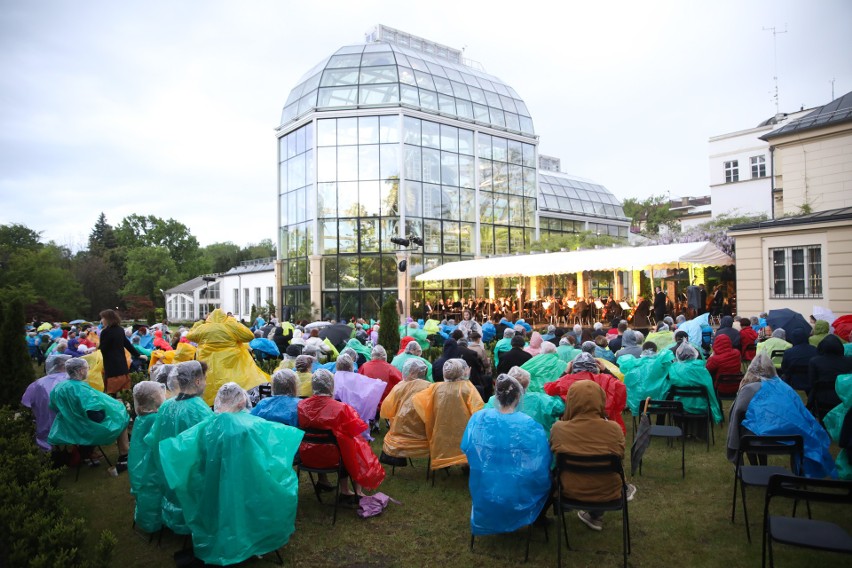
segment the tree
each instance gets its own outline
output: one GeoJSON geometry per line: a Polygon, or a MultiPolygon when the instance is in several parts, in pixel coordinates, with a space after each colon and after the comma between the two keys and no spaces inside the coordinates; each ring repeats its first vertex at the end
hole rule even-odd
{"type": "Polygon", "coordinates": [[[2,308],[2,323],[0,327],[0,358],[3,362],[4,368],[3,372],[0,376],[0,406],[6,405],[17,406],[27,386],[36,379],[24,332],[26,323],[23,303],[20,298],[16,298],[2,308]]]}
{"type": "Polygon", "coordinates": [[[189,278],[198,274],[201,270],[201,254],[198,242],[185,225],[173,219],[164,220],[153,215],[143,216],[133,214],[124,218],[115,230],[118,243],[128,251],[145,247],[159,247],[167,249],[176,266],[181,277],[189,278]]]}
{"type": "Polygon", "coordinates": [[[123,297],[136,295],[145,296],[152,300],[155,305],[164,305],[164,299],[160,290],[164,290],[173,286],[180,282],[181,278],[176,263],[168,249],[164,247],[144,247],[131,249],[128,253],[126,264],[125,285],[120,292],[123,297]]]}
{"type": "Polygon", "coordinates": [[[571,234],[555,237],[546,237],[534,242],[530,245],[529,250],[541,252],[546,250],[552,252],[559,251],[563,249],[570,251],[573,250],[594,248],[596,246],[600,246],[625,245],[625,240],[607,235],[597,235],[588,230],[580,233],[571,234]]]}
{"type": "Polygon", "coordinates": [[[400,343],[399,326],[399,315],[397,309],[397,299],[391,295],[386,300],[382,306],[381,311],[378,343],[384,347],[389,353],[395,353],[399,348],[400,343]]]}
{"type": "Polygon", "coordinates": [[[200,250],[202,270],[203,273],[222,273],[239,264],[241,257],[241,248],[234,243],[228,242],[210,244],[200,250]]]}
{"type": "Polygon", "coordinates": [[[646,234],[659,234],[661,228],[666,227],[675,232],[679,226],[676,213],[671,211],[668,198],[664,195],[649,197],[641,201],[635,198],[629,198],[624,200],[622,205],[625,213],[631,220],[633,228],[637,229],[646,234]]]}
{"type": "Polygon", "coordinates": [[[106,220],[105,214],[101,212],[89,237],[89,252],[95,255],[103,256],[108,251],[112,250],[118,247],[118,243],[113,228],[106,220]]]}
{"type": "Polygon", "coordinates": [[[72,271],[77,281],[80,285],[83,296],[87,299],[92,311],[88,312],[87,317],[93,317],[102,309],[116,307],[120,301],[119,291],[123,285],[121,276],[113,264],[108,261],[105,256],[85,252],[81,252],[76,256],[72,265],[72,271]]]}
{"type": "Polygon", "coordinates": [[[139,320],[143,319],[148,320],[153,316],[155,309],[154,303],[147,296],[135,295],[131,295],[124,298],[127,307],[125,312],[128,318],[135,320],[139,320]]]}

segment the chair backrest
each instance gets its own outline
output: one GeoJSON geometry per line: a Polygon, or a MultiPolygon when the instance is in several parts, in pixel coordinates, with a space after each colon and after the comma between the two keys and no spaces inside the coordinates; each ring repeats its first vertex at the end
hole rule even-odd
{"type": "Polygon", "coordinates": [[[770,477],[766,492],[766,508],[768,508],[769,502],[772,497],[783,497],[810,502],[822,502],[846,505],[852,504],[852,481],[810,478],[788,475],[775,474],[770,477]]]}
{"type": "Polygon", "coordinates": [[[265,383],[258,386],[258,391],[259,399],[263,399],[272,396],[272,389],[271,384],[265,383]]]}
{"type": "Polygon", "coordinates": [[[756,352],[756,343],[751,343],[744,348],[744,358],[749,360],[753,359],[756,352]]]}
{"type": "Polygon", "coordinates": [[[338,446],[338,442],[335,436],[331,430],[311,428],[303,428],[304,432],[303,443],[306,443],[322,445],[324,444],[338,446]]]}
{"type": "Polygon", "coordinates": [[[646,413],[650,415],[679,415],[684,413],[683,404],[681,401],[669,400],[650,400],[647,404],[647,408],[646,413]]]}
{"type": "Polygon", "coordinates": [[[770,358],[774,360],[777,358],[783,358],[783,357],[785,350],[772,350],[770,354],[770,358]]]}
{"type": "Polygon", "coordinates": [[[689,398],[695,398],[704,401],[707,406],[708,411],[710,407],[710,398],[708,393],[703,386],[674,386],[673,384],[670,388],[667,398],[679,397],[680,399],[689,398]]]}
{"type": "Polygon", "coordinates": [[[559,489],[559,495],[562,495],[562,482],[560,474],[564,472],[587,475],[592,474],[610,474],[614,473],[620,475],[622,486],[626,485],[621,457],[612,454],[590,455],[580,455],[558,452],[556,456],[557,477],[559,489]]]}
{"type": "Polygon", "coordinates": [[[742,455],[748,453],[767,455],[789,455],[791,471],[795,473],[803,472],[804,444],[802,435],[779,435],[771,436],[743,435],[740,440],[737,458],[741,464],[742,455]]]}
{"type": "Polygon", "coordinates": [[[725,395],[736,394],[739,389],[739,385],[744,376],[741,372],[737,374],[721,374],[716,377],[714,381],[714,388],[718,394],[725,395]]]}

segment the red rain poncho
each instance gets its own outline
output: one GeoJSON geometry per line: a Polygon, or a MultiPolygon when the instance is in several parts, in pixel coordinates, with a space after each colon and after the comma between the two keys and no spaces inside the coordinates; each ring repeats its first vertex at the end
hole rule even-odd
{"type": "MultiPolygon", "coordinates": [[[[729,336],[725,335],[717,335],[713,343],[713,353],[708,359],[706,363],[706,369],[714,379],[720,375],[727,374],[739,374],[741,371],[741,357],[740,352],[732,347],[732,343],[729,336]]],[[[720,391],[720,394],[735,394],[738,389],[736,385],[730,385],[720,391]]]]}
{"type": "MultiPolygon", "coordinates": [[[[366,441],[361,435],[368,427],[353,408],[328,396],[312,396],[298,403],[299,427],[331,430],[336,437],[345,468],[353,480],[359,485],[369,490],[376,489],[384,479],[385,473],[379,461],[366,441]]],[[[337,452],[333,446],[313,444],[303,441],[299,450],[300,459],[304,464],[320,468],[332,468],[337,466],[338,462],[337,452]]]]}
{"type": "Polygon", "coordinates": [[[605,409],[609,420],[616,422],[626,434],[626,428],[622,418],[622,412],[626,406],[627,394],[625,384],[610,374],[595,374],[585,371],[577,373],[564,375],[557,381],[544,384],[544,393],[553,396],[558,396],[565,400],[569,389],[575,382],[582,380],[591,380],[598,384],[604,391],[606,395],[605,409]]]}

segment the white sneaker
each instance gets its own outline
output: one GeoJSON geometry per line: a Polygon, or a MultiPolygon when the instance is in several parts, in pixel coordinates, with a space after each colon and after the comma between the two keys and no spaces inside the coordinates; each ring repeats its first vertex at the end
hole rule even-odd
{"type": "Polygon", "coordinates": [[[627,484],[626,489],[626,499],[628,502],[632,501],[637,491],[637,489],[635,485],[631,484],[627,484]]]}
{"type": "Polygon", "coordinates": [[[593,530],[598,531],[602,531],[602,520],[597,520],[593,519],[589,513],[585,511],[578,511],[577,515],[580,520],[588,527],[593,530]]]}

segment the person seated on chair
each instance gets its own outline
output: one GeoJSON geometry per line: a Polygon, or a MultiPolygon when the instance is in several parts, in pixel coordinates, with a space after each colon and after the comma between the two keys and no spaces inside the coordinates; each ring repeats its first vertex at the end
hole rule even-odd
{"type": "Polygon", "coordinates": [[[510,340],[511,348],[500,355],[500,361],[496,368],[497,375],[507,373],[509,369],[515,366],[520,366],[532,359],[533,355],[528,352],[524,349],[525,342],[523,337],[518,335],[514,335],[510,340]]]}
{"type": "Polygon", "coordinates": [[[852,373],[852,358],[845,357],[843,345],[840,339],[835,335],[831,334],[822,339],[817,348],[817,356],[811,359],[809,363],[807,394],[808,392],[808,407],[814,409],[817,404],[829,410],[840,404],[841,400],[836,393],[834,386],[839,375],[852,373]],[[816,383],[823,383],[831,386],[825,390],[817,393],[815,389],[816,383]]]}
{"type": "MultiPolygon", "coordinates": [[[[676,351],[676,361],[668,368],[670,386],[691,387],[703,387],[709,398],[710,411],[713,423],[719,424],[722,419],[721,407],[713,387],[713,380],[704,363],[699,357],[697,348],[685,341],[676,351]]],[[[676,397],[675,400],[681,400],[686,414],[704,414],[708,413],[707,401],[700,398],[690,397],[686,398],[676,397]]]]}
{"type": "Polygon", "coordinates": [[[727,459],[735,464],[740,438],[745,434],[764,435],[802,435],[804,443],[804,475],[811,477],[836,477],[836,466],[829,451],[830,441],[828,434],[805,407],[799,394],[777,376],[775,367],[768,354],[763,352],[756,354],[740,384],[740,389],[730,411],[727,444],[727,459]]]}
{"type": "Polygon", "coordinates": [[[298,378],[292,369],[281,369],[273,372],[271,391],[273,396],[262,399],[251,410],[251,414],[272,421],[296,427],[298,426],[297,406],[300,399],[297,396],[298,378]]]}
{"type": "Polygon", "coordinates": [[[521,368],[530,373],[531,377],[530,385],[528,389],[535,392],[543,392],[543,387],[545,383],[556,380],[565,373],[570,364],[560,359],[556,350],[551,343],[543,344],[541,353],[521,365],[521,368]]]}
{"type": "MultiPolygon", "coordinates": [[[[340,474],[345,480],[351,477],[352,487],[348,481],[341,481],[342,502],[352,505],[357,504],[357,497],[362,495],[361,487],[371,490],[376,489],[384,479],[385,473],[377,458],[362,435],[368,428],[367,423],[363,421],[352,407],[333,398],[334,390],[334,375],[326,369],[318,369],[313,375],[311,383],[313,395],[299,402],[297,409],[299,424],[299,428],[331,430],[337,440],[339,451],[332,446],[311,443],[308,439],[302,441],[299,450],[300,460],[306,467],[325,468],[336,468],[342,458],[344,471],[340,474]]],[[[326,490],[331,486],[325,477],[321,475],[319,488],[326,490]]]]}
{"type": "Polygon", "coordinates": [[[433,378],[432,363],[422,357],[422,350],[419,344],[415,341],[410,341],[405,347],[403,352],[396,355],[390,363],[401,372],[403,371],[404,365],[408,360],[417,358],[422,361],[428,366],[427,373],[425,378],[430,382],[433,382],[433,378]]]}
{"type": "Polygon", "coordinates": [[[336,361],[336,370],[334,374],[334,398],[349,405],[355,409],[361,419],[368,424],[375,420],[380,401],[385,389],[385,383],[378,379],[374,379],[354,372],[352,359],[347,354],[341,354],[336,361]]]}
{"type": "MultiPolygon", "coordinates": [[[[551,396],[542,392],[532,392],[528,390],[531,379],[530,373],[520,367],[512,367],[506,375],[511,377],[518,381],[523,390],[517,410],[529,416],[543,427],[545,432],[549,432],[553,424],[564,412],[564,402],[559,397],[551,396]]],[[[499,404],[497,397],[491,396],[484,408],[497,408],[499,404]]]]}
{"type": "MultiPolygon", "coordinates": [[[[729,336],[722,334],[715,337],[713,344],[713,350],[711,356],[706,360],[705,367],[710,374],[712,379],[716,379],[719,375],[734,374],[739,374],[741,371],[742,360],[740,351],[733,348],[731,341],[729,336]]],[[[682,344],[689,345],[688,341],[684,341],[682,344]]]]}
{"type": "MultiPolygon", "coordinates": [[[[551,431],[550,445],[553,453],[568,453],[576,455],[597,455],[612,454],[624,459],[625,436],[618,424],[606,418],[606,393],[596,382],[589,380],[579,380],[568,389],[565,413],[561,421],[555,423],[551,431]]],[[[569,499],[596,502],[612,501],[621,498],[621,479],[617,474],[599,475],[588,475],[562,472],[563,496],[569,499]]],[[[578,511],[578,518],[592,530],[600,531],[603,527],[603,513],[578,511]]],[[[628,502],[635,495],[636,487],[628,484],[627,491],[628,502]]]]}
{"type": "Polygon", "coordinates": [[[382,345],[377,345],[372,348],[370,355],[370,360],[359,367],[358,372],[367,377],[383,381],[386,386],[380,402],[383,402],[393,388],[403,379],[402,374],[396,367],[387,362],[387,354],[385,349],[382,345]]]}
{"type": "Polygon", "coordinates": [[[640,334],[632,329],[626,329],[622,335],[621,347],[615,352],[616,363],[620,365],[620,359],[626,355],[632,355],[635,357],[639,357],[642,352],[642,347],[639,341],[640,334]]]}
{"type": "Polygon", "coordinates": [[[221,386],[214,399],[215,414],[192,428],[175,437],[164,441],[160,446],[166,480],[176,493],[186,513],[195,556],[207,564],[232,565],[252,557],[274,551],[285,545],[294,531],[298,488],[298,478],[293,468],[293,459],[303,435],[299,429],[258,418],[245,411],[250,401],[246,391],[236,383],[228,382],[221,386]]]}
{"type": "MultiPolygon", "coordinates": [[[[793,345],[786,341],[786,331],[782,328],[778,328],[773,330],[769,338],[757,344],[756,353],[764,353],[771,356],[774,351],[785,351],[793,345]]],[[[782,361],[781,357],[775,357],[773,361],[777,369],[781,367],[782,361]]]]}
{"type": "Polygon", "coordinates": [[[413,405],[418,415],[424,423],[430,449],[431,469],[435,470],[455,465],[466,465],[466,459],[459,446],[464,430],[471,415],[480,410],[484,405],[478,390],[469,382],[469,366],[461,359],[450,359],[444,363],[443,372],[444,382],[435,383],[413,396],[413,405]]]}
{"type": "MultiPolygon", "coordinates": [[[[177,392],[176,396],[164,402],[157,413],[155,421],[145,439],[146,444],[152,448],[152,460],[156,465],[158,472],[162,473],[166,464],[162,460],[159,450],[162,441],[176,436],[208,418],[212,415],[212,411],[202,398],[206,385],[206,376],[199,361],[189,361],[174,365],[167,380],[167,385],[173,392],[177,392]]],[[[175,492],[167,487],[164,481],[162,508],[163,524],[177,534],[190,534],[190,530],[185,521],[182,507],[175,492]]]]}
{"type": "Polygon", "coordinates": [[[726,335],[731,339],[732,346],[736,349],[741,349],[741,336],[739,331],[733,328],[734,321],[732,316],[725,316],[721,318],[719,328],[715,331],[715,336],[726,335]]]}
{"type": "Polygon", "coordinates": [[[545,507],[551,487],[550,468],[552,457],[544,429],[531,418],[517,409],[523,395],[523,388],[517,380],[505,374],[497,377],[495,391],[496,406],[475,413],[468,422],[460,444],[470,466],[469,488],[472,502],[470,523],[473,536],[511,532],[531,524],[545,512],[545,507]]]}
{"type": "Polygon", "coordinates": [[[164,483],[155,462],[151,459],[152,447],[144,440],[156,420],[158,410],[165,400],[165,385],[155,381],[149,380],[137,383],[133,390],[134,408],[136,413],[128,458],[128,471],[131,493],[135,498],[134,523],[142,530],[148,533],[154,533],[162,528],[162,488],[164,483]]]}
{"type": "Polygon", "coordinates": [[[796,328],[791,333],[790,341],[792,346],[784,352],[779,376],[796,390],[808,391],[810,385],[808,373],[810,360],[818,355],[818,349],[809,343],[807,330],[800,328],[796,328]]]}
{"type": "Polygon", "coordinates": [[[87,381],[89,366],[86,360],[81,358],[72,358],[64,364],[69,379],[54,386],[50,394],[49,409],[56,414],[47,437],[47,442],[53,446],[72,445],[80,446],[81,454],[85,457],[91,453],[92,446],[100,446],[116,442],[118,447],[118,458],[116,469],[125,472],[127,465],[129,416],[124,403],[91,387],[87,381]]]}
{"type": "Polygon", "coordinates": [[[418,359],[411,359],[405,363],[403,370],[403,381],[394,387],[382,403],[380,414],[382,418],[390,421],[390,428],[383,441],[381,461],[390,465],[405,465],[406,458],[429,456],[429,445],[424,423],[414,408],[412,398],[419,392],[429,387],[430,383],[425,378],[428,366],[418,359]]]}
{"type": "Polygon", "coordinates": [[[299,382],[297,394],[300,398],[306,398],[311,396],[312,368],[317,359],[314,356],[307,354],[303,354],[296,357],[294,367],[295,372],[299,382]]]}
{"type": "Polygon", "coordinates": [[[28,386],[21,400],[21,405],[30,409],[34,417],[36,425],[35,432],[35,441],[41,451],[50,452],[53,447],[46,441],[57,414],[49,408],[50,400],[50,394],[56,385],[69,379],[65,366],[67,361],[72,357],[68,355],[60,354],[52,356],[45,361],[46,376],[36,380],[28,386]]]}

